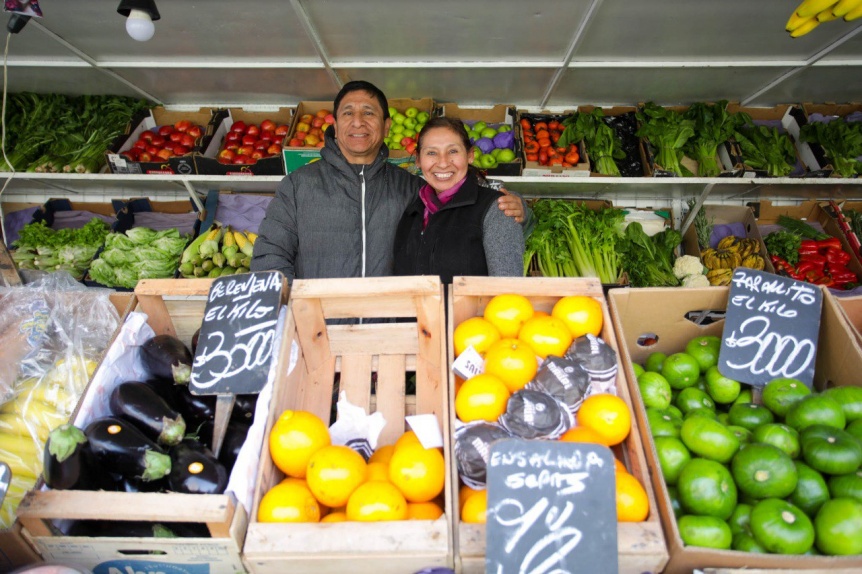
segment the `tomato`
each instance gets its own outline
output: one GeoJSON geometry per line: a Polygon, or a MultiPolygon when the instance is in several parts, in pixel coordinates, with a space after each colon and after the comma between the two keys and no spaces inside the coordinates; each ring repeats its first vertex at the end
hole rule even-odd
{"type": "Polygon", "coordinates": [[[547,123],[549,131],[550,130],[561,130],[561,123],[557,120],[551,120],[547,123]]]}
{"type": "Polygon", "coordinates": [[[564,159],[567,163],[574,165],[578,164],[580,157],[579,153],[576,151],[570,151],[565,154],[564,159]]]}
{"type": "Polygon", "coordinates": [[[654,442],[664,480],[669,485],[676,485],[682,468],[692,459],[690,452],[678,438],[667,436],[654,437],[654,442]]]}
{"type": "Polygon", "coordinates": [[[650,432],[653,437],[667,436],[680,437],[680,431],[683,421],[680,417],[674,416],[668,411],[654,408],[647,408],[646,411],[650,432]]]}
{"type": "Polygon", "coordinates": [[[711,367],[717,365],[719,351],[721,344],[721,339],[716,336],[700,336],[692,339],[686,344],[685,352],[695,358],[700,366],[701,372],[705,372],[711,367]]]}
{"type": "Polygon", "coordinates": [[[815,518],[814,525],[816,536],[816,546],[822,553],[830,555],[850,555],[862,553],[862,504],[852,498],[835,498],[824,503],[815,518]]]}
{"type": "Polygon", "coordinates": [[[537,129],[535,136],[537,140],[546,139],[550,139],[550,135],[548,131],[545,129],[537,129]]]}
{"type": "Polygon", "coordinates": [[[837,401],[842,407],[845,417],[847,423],[862,419],[862,387],[852,386],[848,385],[846,386],[833,387],[824,391],[825,395],[837,401]]]}
{"type": "Polygon", "coordinates": [[[755,553],[767,553],[767,550],[761,546],[749,532],[745,531],[743,532],[738,532],[733,534],[733,539],[731,549],[744,552],[755,553]]]}
{"type": "Polygon", "coordinates": [[[680,391],[677,396],[674,404],[682,411],[684,415],[696,409],[707,409],[711,411],[715,411],[715,404],[711,398],[705,392],[698,388],[694,387],[688,387],[680,391]]]}
{"type": "Polygon", "coordinates": [[[794,429],[786,425],[778,423],[768,423],[756,427],[753,432],[754,441],[774,445],[786,453],[791,458],[796,458],[800,452],[799,433],[794,429]]]}
{"type": "Polygon", "coordinates": [[[688,513],[705,516],[712,516],[725,520],[729,518],[737,504],[738,491],[729,470],[723,465],[717,462],[703,458],[694,458],[682,468],[677,483],[681,505],[688,513]]]}
{"type": "Polygon", "coordinates": [[[830,491],[824,478],[820,473],[801,461],[794,461],[797,471],[798,478],[796,487],[787,500],[794,504],[812,518],[825,501],[830,499],[830,491]]]}
{"type": "Polygon", "coordinates": [[[685,515],[678,519],[678,526],[682,540],[688,546],[693,546],[720,549],[730,549],[733,537],[729,525],[719,518],[711,516],[685,515]]]}
{"type": "MultiPolygon", "coordinates": [[[[733,403],[738,397],[741,391],[741,385],[739,382],[724,376],[719,372],[718,367],[714,365],[707,368],[704,375],[705,381],[706,391],[715,402],[721,404],[726,404],[733,403]]],[[[698,360],[699,364],[702,361],[698,360]]]]}
{"type": "Polygon", "coordinates": [[[674,486],[667,486],[667,490],[669,498],[670,505],[676,519],[678,520],[684,513],[679,497],[678,489],[674,486]]]}
{"type": "Polygon", "coordinates": [[[778,417],[785,417],[792,406],[805,397],[811,394],[810,390],[801,380],[790,378],[777,378],[769,381],[762,390],[762,400],[764,405],[778,417]]]}
{"type": "Polygon", "coordinates": [[[827,474],[837,475],[853,473],[862,465],[862,446],[857,439],[845,431],[821,424],[817,424],[807,427],[801,434],[800,440],[803,459],[814,469],[827,474]]]}
{"type": "Polygon", "coordinates": [[[796,489],[798,477],[796,468],[791,458],[783,451],[773,445],[754,443],[742,447],[732,459],[731,470],[734,479],[740,492],[755,498],[783,498],[788,496],[796,489]]]}
{"type": "Polygon", "coordinates": [[[808,426],[820,424],[831,426],[838,429],[844,429],[846,422],[843,410],[840,404],[825,394],[813,394],[804,397],[790,408],[785,418],[785,423],[801,432],[808,426]]]}
{"type": "Polygon", "coordinates": [[[775,498],[768,498],[757,503],[751,511],[750,524],[751,531],[756,541],[769,552],[781,554],[802,554],[808,551],[814,543],[815,537],[814,526],[806,514],[789,502],[775,498]]]}
{"type": "Polygon", "coordinates": [[[656,351],[649,354],[644,362],[644,368],[646,371],[661,372],[663,364],[668,355],[664,353],[656,351]]]}
{"type": "Polygon", "coordinates": [[[741,446],[751,443],[753,440],[753,433],[749,430],[743,427],[732,425],[727,425],[728,430],[729,430],[736,436],[739,441],[741,446]]]}
{"type": "Polygon", "coordinates": [[[530,141],[525,143],[524,150],[526,154],[533,154],[538,153],[540,145],[535,141],[530,141]]]}
{"type": "Polygon", "coordinates": [[[667,379],[671,387],[678,390],[695,385],[700,375],[700,369],[696,360],[691,356],[685,353],[675,353],[666,357],[662,363],[661,370],[662,375],[667,379]]]}
{"type": "Polygon", "coordinates": [[[539,159],[538,154],[534,153],[529,153],[524,155],[527,161],[536,162],[538,162],[539,159]]]}
{"type": "Polygon", "coordinates": [[[527,118],[521,118],[520,123],[522,130],[530,130],[532,129],[532,125],[530,121],[531,120],[525,119],[527,118]]]}
{"type": "Polygon", "coordinates": [[[828,484],[829,492],[833,498],[853,498],[858,502],[862,503],[862,469],[857,472],[839,476],[834,476],[829,479],[828,484]]]}
{"type": "Polygon", "coordinates": [[[862,442],[862,419],[854,421],[850,423],[845,427],[845,431],[858,439],[862,442]]]}
{"type": "Polygon", "coordinates": [[[636,378],[641,397],[645,407],[649,408],[664,409],[670,405],[671,399],[671,389],[669,384],[665,378],[658,373],[652,372],[645,372],[636,378]]]}
{"type": "Polygon", "coordinates": [[[533,125],[533,129],[537,132],[541,130],[547,130],[549,125],[545,122],[543,121],[539,121],[534,124],[533,125]]]}
{"type": "Polygon", "coordinates": [[[681,438],[683,442],[691,451],[699,456],[722,463],[726,463],[730,461],[739,448],[739,440],[728,428],[716,420],[701,416],[693,416],[685,419],[681,428],[681,438]]]}
{"type": "Polygon", "coordinates": [[[549,161],[548,165],[551,166],[556,166],[554,165],[562,166],[563,164],[563,160],[558,157],[554,157],[549,159],[549,161]]]}
{"type": "Polygon", "coordinates": [[[734,509],[730,517],[727,521],[734,535],[741,532],[750,532],[750,517],[752,506],[744,503],[739,503],[734,509]]]}
{"type": "MultiPolygon", "coordinates": [[[[550,148],[551,146],[551,142],[549,138],[547,137],[542,138],[543,137],[539,137],[538,136],[536,140],[540,148],[550,148]]],[[[549,154],[549,149],[548,152],[549,154]]]]}
{"type": "Polygon", "coordinates": [[[752,403],[732,405],[728,412],[728,422],[733,425],[742,427],[752,431],[756,428],[761,425],[770,423],[774,421],[774,415],[764,406],[752,403]]]}

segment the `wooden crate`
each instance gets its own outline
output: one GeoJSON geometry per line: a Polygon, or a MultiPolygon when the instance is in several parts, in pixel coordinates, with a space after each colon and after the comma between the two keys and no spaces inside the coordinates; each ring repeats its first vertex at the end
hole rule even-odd
{"type": "MultiPolygon", "coordinates": [[[[550,312],[558,298],[568,295],[588,295],[601,301],[604,313],[604,322],[600,336],[611,348],[619,349],[601,283],[596,279],[544,278],[456,277],[451,285],[448,300],[449,365],[454,359],[452,334],[456,325],[470,317],[481,315],[492,296],[505,293],[516,293],[526,296],[532,303],[535,309],[550,312]]],[[[647,465],[641,436],[633,418],[633,427],[629,436],[620,446],[627,468],[646,488],[651,510],[645,523],[618,523],[619,573],[661,572],[668,559],[668,555],[654,493],[647,465]]],[[[485,572],[486,529],[484,524],[461,523],[459,515],[455,512],[455,534],[456,566],[463,574],[479,574],[485,572]]],[[[617,392],[633,411],[632,401],[623,370],[620,365],[616,382],[617,392]]],[[[454,418],[454,392],[455,376],[450,374],[449,411],[454,418]]],[[[450,481],[454,486],[458,480],[457,469],[452,464],[450,481]]]]}
{"type": "MultiPolygon", "coordinates": [[[[202,567],[212,574],[232,574],[243,570],[241,551],[248,519],[248,512],[233,493],[210,495],[172,493],[143,493],[35,490],[27,495],[19,508],[19,519],[45,560],[63,563],[72,562],[91,569],[110,563],[121,572],[130,569],[148,571],[142,564],[157,563],[159,571],[165,571],[165,564],[172,571],[199,571],[202,567]],[[202,523],[207,525],[211,537],[166,539],[158,538],[110,537],[100,538],[57,535],[47,521],[59,519],[94,519],[202,523]],[[146,558],[153,553],[156,558],[146,558]]],[[[148,323],[157,334],[175,335],[188,345],[194,332],[200,325],[212,279],[157,279],[140,281],[135,291],[137,303],[135,311],[146,313],[148,323]]],[[[93,382],[87,392],[97,392],[93,382]]]]}
{"type": "MultiPolygon", "coordinates": [[[[289,347],[294,344],[297,360],[283,384],[274,390],[266,430],[267,435],[278,416],[286,409],[306,410],[330,421],[335,374],[340,373],[340,388],[352,404],[383,413],[387,422],[377,445],[392,444],[407,428],[405,420],[409,407],[405,391],[408,372],[416,372],[415,412],[436,415],[444,436],[448,435],[445,329],[442,285],[436,277],[395,277],[387,278],[295,280],[292,285],[284,337],[289,347]],[[399,318],[398,322],[351,324],[326,324],[329,319],[370,319],[375,318],[399,318]],[[372,374],[377,373],[376,395],[371,387],[372,374]]],[[[251,573],[328,573],[377,574],[384,572],[413,572],[429,566],[452,566],[452,483],[447,480],[444,492],[444,516],[433,521],[425,520],[366,523],[258,523],[256,511],[263,495],[285,477],[268,455],[262,453],[244,551],[245,566],[251,573]]],[[[444,444],[444,456],[447,467],[451,466],[450,447],[444,444]]],[[[290,353],[281,356],[286,369],[290,353]]]]}

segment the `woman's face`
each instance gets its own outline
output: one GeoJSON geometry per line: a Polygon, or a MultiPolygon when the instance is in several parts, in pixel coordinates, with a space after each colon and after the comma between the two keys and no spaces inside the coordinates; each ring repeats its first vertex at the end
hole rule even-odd
{"type": "Polygon", "coordinates": [[[421,146],[419,153],[419,166],[426,180],[434,190],[440,193],[449,189],[459,182],[466,176],[469,164],[473,161],[473,151],[466,149],[460,137],[448,128],[440,127],[431,129],[422,133],[421,146]]]}

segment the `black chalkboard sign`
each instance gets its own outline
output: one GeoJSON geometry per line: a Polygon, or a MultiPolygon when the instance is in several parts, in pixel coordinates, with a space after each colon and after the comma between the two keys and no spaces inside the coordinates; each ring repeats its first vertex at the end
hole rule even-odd
{"type": "Polygon", "coordinates": [[[191,393],[201,395],[258,393],[265,386],[275,351],[273,343],[285,285],[284,277],[280,272],[268,271],[227,276],[215,279],[210,289],[200,332],[189,385],[191,393]]]}
{"type": "Polygon", "coordinates": [[[486,574],[571,572],[588,571],[595,574],[616,574],[618,570],[618,551],[614,464],[611,449],[595,444],[515,439],[504,439],[491,446],[487,471],[488,505],[486,528],[486,574]]]}
{"type": "Polygon", "coordinates": [[[812,387],[821,313],[822,293],[818,286],[789,278],[751,269],[737,268],[734,272],[730,289],[722,342],[719,355],[718,371],[724,376],[760,388],[774,378],[795,378],[812,387]]]}

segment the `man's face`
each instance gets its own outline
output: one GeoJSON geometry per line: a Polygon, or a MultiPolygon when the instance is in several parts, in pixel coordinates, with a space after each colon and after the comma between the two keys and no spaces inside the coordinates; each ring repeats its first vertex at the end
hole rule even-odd
{"type": "Polygon", "coordinates": [[[337,142],[340,149],[349,162],[355,164],[368,164],[373,162],[388,131],[391,119],[385,119],[383,110],[375,97],[364,91],[353,91],[344,96],[336,113],[335,132],[337,142]]]}

